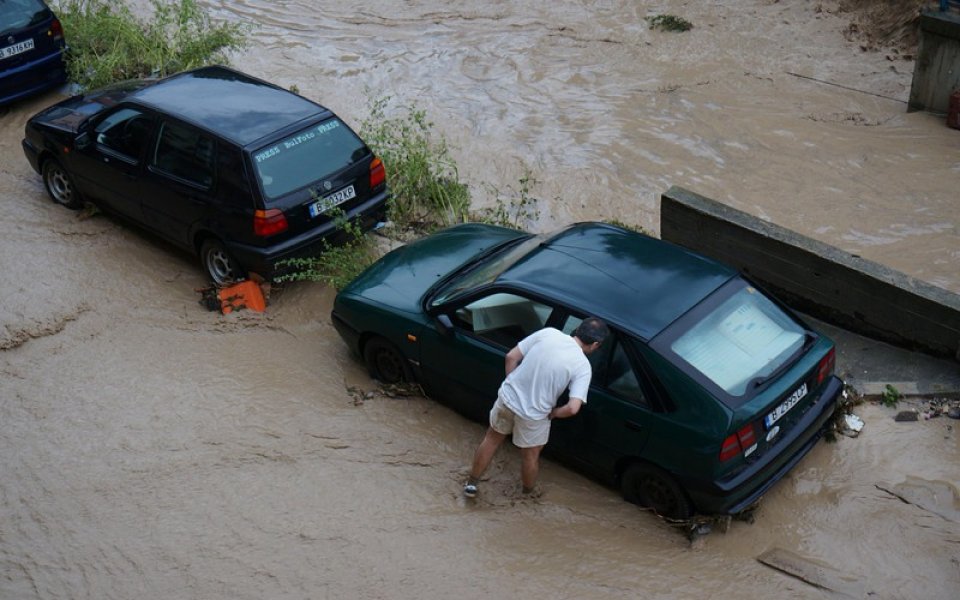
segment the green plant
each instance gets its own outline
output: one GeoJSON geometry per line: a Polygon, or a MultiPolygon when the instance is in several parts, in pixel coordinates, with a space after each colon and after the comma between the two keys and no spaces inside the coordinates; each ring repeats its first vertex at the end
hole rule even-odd
{"type": "Polygon", "coordinates": [[[643,227],[636,225],[631,225],[617,219],[605,219],[604,222],[619,227],[642,234],[649,235],[647,231],[643,227]]]}
{"type": "Polygon", "coordinates": [[[897,406],[898,402],[904,398],[901,393],[897,388],[890,384],[887,384],[881,394],[880,402],[884,406],[893,408],[897,406]]]}
{"type": "Polygon", "coordinates": [[[282,260],[277,266],[281,269],[292,271],[277,278],[278,282],[301,281],[316,281],[328,284],[339,291],[377,259],[378,255],[375,245],[365,234],[359,223],[349,221],[342,209],[335,207],[327,212],[334,219],[337,227],[345,239],[342,244],[333,244],[324,239],[322,253],[316,257],[282,260]]]}
{"type": "Polygon", "coordinates": [[[519,188],[516,195],[505,201],[497,189],[492,188],[496,196],[495,206],[483,209],[471,215],[474,220],[486,223],[522,230],[526,229],[526,224],[539,218],[538,199],[530,195],[531,188],[539,182],[534,178],[530,169],[525,164],[523,176],[519,180],[519,188]]]}
{"type": "Polygon", "coordinates": [[[693,25],[684,18],[669,14],[665,15],[661,14],[655,16],[645,17],[650,29],[658,29],[662,31],[670,31],[683,32],[692,29],[693,25]]]}
{"type": "Polygon", "coordinates": [[[361,123],[360,134],[384,162],[392,196],[389,212],[390,220],[401,229],[411,228],[422,232],[468,220],[470,201],[469,189],[460,180],[457,166],[450,154],[446,139],[433,133],[433,123],[427,120],[426,113],[412,104],[398,116],[388,117],[386,113],[390,98],[382,98],[370,101],[370,115],[361,123]]]}
{"type": "Polygon", "coordinates": [[[153,15],[151,20],[143,21],[134,15],[124,0],[60,0],[53,5],[69,36],[68,70],[70,79],[82,89],[96,88],[118,81],[149,76],[162,76],[212,63],[227,63],[227,52],[243,48],[246,43],[246,28],[238,24],[214,24],[196,0],[178,0],[171,2],[151,0],[153,15]]]}

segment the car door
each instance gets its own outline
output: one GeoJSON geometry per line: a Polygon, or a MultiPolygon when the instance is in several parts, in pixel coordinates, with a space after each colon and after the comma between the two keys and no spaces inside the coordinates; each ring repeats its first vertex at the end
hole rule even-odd
{"type": "Polygon", "coordinates": [[[434,315],[446,319],[451,326],[442,331],[426,328],[420,335],[420,364],[423,380],[431,394],[437,396],[468,417],[485,422],[490,408],[495,401],[499,387],[505,377],[504,360],[506,353],[524,337],[544,327],[554,310],[552,306],[511,291],[488,290],[480,295],[453,305],[441,307],[434,315]]]}
{"type": "Polygon", "coordinates": [[[169,118],[162,118],[159,124],[156,143],[150,152],[147,171],[142,188],[144,222],[149,228],[178,245],[189,248],[193,227],[209,213],[214,200],[216,179],[217,145],[215,138],[204,131],[169,118]]]}
{"type": "MultiPolygon", "coordinates": [[[[609,337],[598,350],[588,356],[593,368],[593,375],[587,401],[575,417],[553,421],[548,449],[566,459],[585,466],[606,476],[611,476],[619,459],[625,456],[640,456],[650,435],[655,405],[652,399],[656,393],[638,364],[639,359],[625,341],[626,337],[613,329],[609,337]]],[[[582,319],[573,315],[566,317],[560,328],[569,334],[578,326],[582,319]]]]}
{"type": "Polygon", "coordinates": [[[71,160],[71,172],[80,190],[107,209],[140,222],[143,216],[141,209],[141,181],[144,159],[155,129],[155,119],[151,114],[137,107],[119,106],[97,120],[88,131],[80,136],[71,160]]]}

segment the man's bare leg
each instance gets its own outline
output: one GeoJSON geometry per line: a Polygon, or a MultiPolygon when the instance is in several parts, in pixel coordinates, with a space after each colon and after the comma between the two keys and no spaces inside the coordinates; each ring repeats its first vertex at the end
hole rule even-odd
{"type": "Polygon", "coordinates": [[[488,427],[487,431],[482,441],[476,450],[472,465],[469,482],[475,484],[488,468],[498,448],[506,438],[506,435],[498,432],[493,429],[488,427]]]}
{"type": "Polygon", "coordinates": [[[528,448],[520,448],[522,461],[521,478],[524,493],[532,493],[538,476],[539,466],[539,457],[543,447],[542,445],[528,448]]]}

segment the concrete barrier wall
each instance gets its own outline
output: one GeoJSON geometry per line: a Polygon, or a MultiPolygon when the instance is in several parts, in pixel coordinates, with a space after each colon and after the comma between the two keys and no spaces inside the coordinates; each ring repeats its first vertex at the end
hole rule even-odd
{"type": "Polygon", "coordinates": [[[908,111],[922,110],[943,113],[948,112],[949,98],[952,92],[960,88],[960,13],[953,11],[943,13],[935,12],[921,14],[920,25],[921,36],[914,70],[908,107],[908,111]]]}
{"type": "Polygon", "coordinates": [[[960,360],[960,296],[742,212],[674,185],[661,196],[661,238],[734,266],[797,310],[864,335],[908,348],[960,360]]]}

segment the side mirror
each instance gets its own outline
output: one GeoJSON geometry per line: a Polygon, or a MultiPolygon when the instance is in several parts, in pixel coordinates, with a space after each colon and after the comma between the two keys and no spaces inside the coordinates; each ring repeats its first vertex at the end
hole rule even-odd
{"type": "Polygon", "coordinates": [[[83,132],[78,135],[75,139],[75,148],[79,150],[83,150],[90,146],[92,142],[89,132],[83,132]]]}
{"type": "Polygon", "coordinates": [[[445,314],[438,314],[435,320],[435,328],[441,335],[448,336],[452,335],[454,328],[451,319],[445,314]]]}

